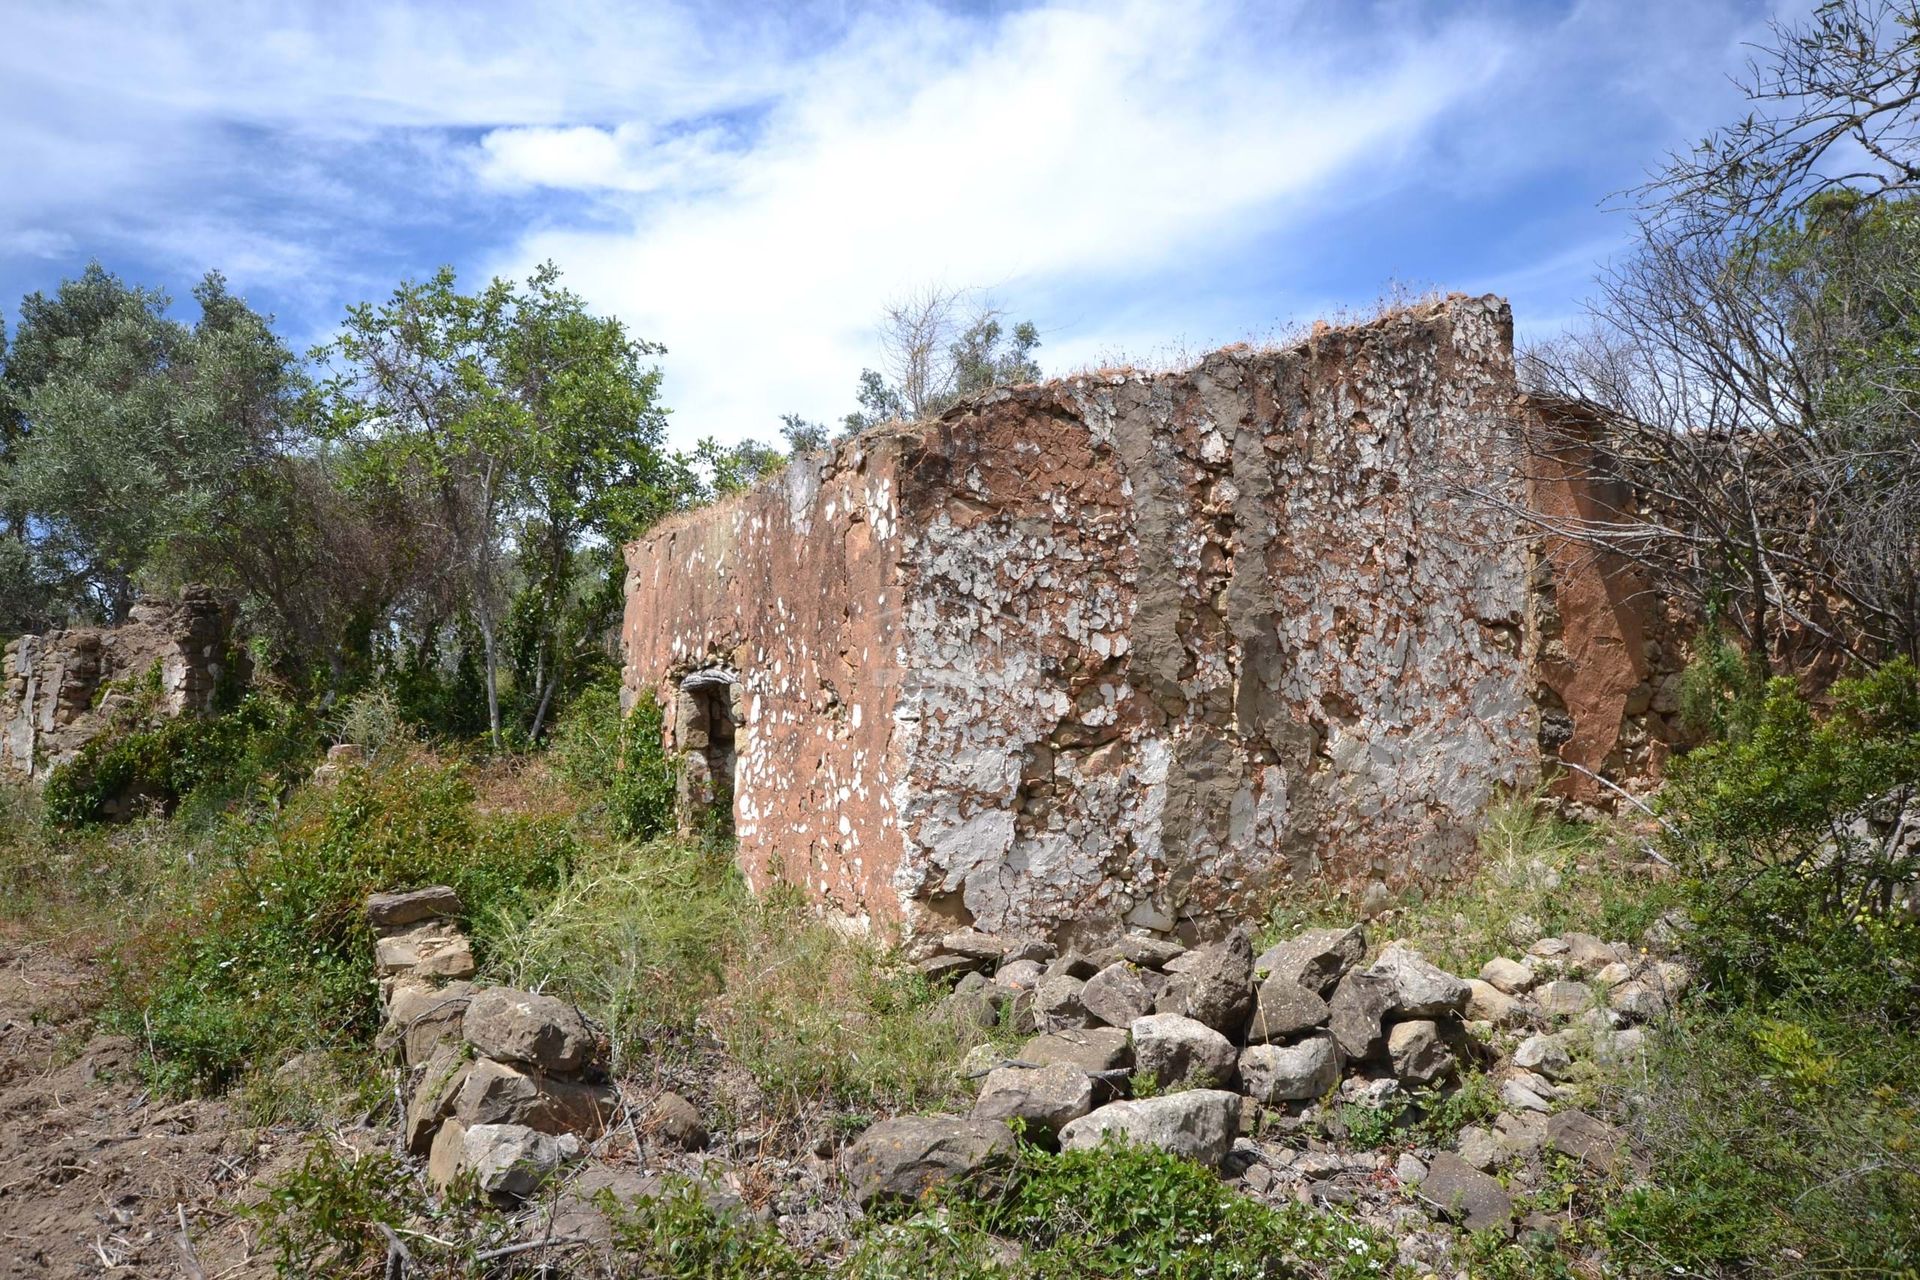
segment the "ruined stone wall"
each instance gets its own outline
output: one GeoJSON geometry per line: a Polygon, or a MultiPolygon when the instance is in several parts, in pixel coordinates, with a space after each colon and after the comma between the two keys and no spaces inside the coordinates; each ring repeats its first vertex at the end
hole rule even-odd
{"type": "Polygon", "coordinates": [[[145,600],[134,606],[127,623],[115,628],[78,628],[16,638],[0,651],[0,780],[40,782],[106,727],[116,712],[137,696],[135,687],[157,668],[160,695],[154,711],[163,716],[210,710],[222,675],[232,618],[231,610],[203,588],[187,588],[179,602],[145,600]]]}
{"type": "Polygon", "coordinates": [[[1179,374],[1104,373],[992,393],[930,422],[866,434],[823,461],[796,461],[777,483],[673,522],[628,549],[627,685],[675,702],[686,674],[723,666],[739,676],[735,819],[742,868],[759,882],[774,868],[858,922],[925,934],[967,922],[985,929],[1095,936],[1129,924],[1201,934],[1301,883],[1401,887],[1447,875],[1471,853],[1478,820],[1496,787],[1530,783],[1538,767],[1537,720],[1524,646],[1529,566],[1516,530],[1485,506],[1453,495],[1435,460],[1509,484],[1497,440],[1514,403],[1509,312],[1499,300],[1458,298],[1277,351],[1226,350],[1179,374]]]}
{"type": "MultiPolygon", "coordinates": [[[[1654,590],[1643,571],[1625,558],[1561,538],[1548,537],[1538,544],[1529,608],[1528,653],[1540,715],[1540,749],[1554,776],[1553,792],[1567,799],[1612,812],[1619,796],[1599,778],[1635,793],[1649,792],[1662,776],[1669,753],[1687,737],[1677,720],[1681,675],[1689,656],[1690,622],[1654,590]]],[[[1580,423],[1571,419],[1572,407],[1535,402],[1525,412],[1550,415],[1555,450],[1528,450],[1524,465],[1529,505],[1547,519],[1604,522],[1634,519],[1632,495],[1601,478],[1606,471],[1581,441],[1580,423]]]]}

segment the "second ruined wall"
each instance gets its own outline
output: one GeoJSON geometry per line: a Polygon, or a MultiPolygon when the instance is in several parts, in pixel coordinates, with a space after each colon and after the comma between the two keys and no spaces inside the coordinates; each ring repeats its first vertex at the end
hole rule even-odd
{"type": "Polygon", "coordinates": [[[1447,874],[1472,850],[1477,823],[1496,787],[1528,783],[1536,770],[1535,722],[1522,646],[1527,564],[1514,530],[1484,507],[1453,496],[1447,482],[1463,469],[1483,477],[1503,467],[1497,440],[1512,406],[1510,315],[1498,300],[1458,298],[1361,328],[1325,331],[1292,351],[1223,351],[1181,375],[1098,375],[1006,393],[948,416],[903,445],[898,468],[905,590],[895,791],[904,844],[893,883],[902,917],[918,932],[965,922],[990,930],[1104,933],[1125,924],[1206,933],[1300,884],[1407,886],[1447,874]]]}

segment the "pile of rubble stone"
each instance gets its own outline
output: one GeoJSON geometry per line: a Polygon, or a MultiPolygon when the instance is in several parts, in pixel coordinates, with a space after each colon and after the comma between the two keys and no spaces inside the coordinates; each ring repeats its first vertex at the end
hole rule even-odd
{"type": "Polygon", "coordinates": [[[376,959],[385,1018],[378,1046],[399,1056],[409,1075],[403,1137],[410,1153],[427,1156],[429,1177],[441,1187],[470,1172],[479,1191],[500,1203],[524,1199],[607,1128],[619,1108],[618,1093],[606,1079],[607,1047],[604,1038],[570,1005],[548,996],[502,987],[475,987],[472,947],[456,922],[461,906],[453,889],[440,886],[410,892],[373,894],[366,906],[376,937],[376,959]]]}
{"type": "Polygon", "coordinates": [[[1154,935],[1127,936],[1096,954],[1058,953],[1041,941],[1010,943],[969,929],[947,936],[922,971],[954,985],[938,1015],[985,1028],[999,1026],[1031,1036],[1011,1058],[984,1044],[971,1057],[982,1087],[970,1116],[900,1118],[874,1126],[848,1151],[848,1172],[859,1202],[919,1195],[938,1182],[988,1166],[1012,1151],[1015,1120],[1029,1137],[1067,1149],[1096,1146],[1110,1134],[1163,1148],[1223,1170],[1255,1194],[1290,1195],[1318,1204],[1377,1200],[1376,1209],[1415,1207],[1423,1223],[1447,1217],[1471,1229],[1515,1227],[1512,1198],[1493,1171],[1555,1149],[1610,1177],[1626,1169],[1624,1142],[1612,1127],[1564,1103],[1579,1059],[1617,1067],[1644,1052],[1643,1023],[1662,1014],[1688,979],[1684,966],[1582,933],[1536,940],[1523,957],[1495,959],[1471,979],[1445,973],[1404,944],[1391,943],[1367,965],[1364,930],[1355,927],[1304,932],[1255,956],[1245,931],[1196,950],[1154,935]],[[1403,1151],[1398,1159],[1350,1150],[1343,1118],[1355,1106],[1391,1125],[1410,1113],[1419,1091],[1455,1088],[1466,1065],[1484,1071],[1497,1088],[1502,1112],[1493,1128],[1468,1127],[1447,1151],[1403,1151]]]}

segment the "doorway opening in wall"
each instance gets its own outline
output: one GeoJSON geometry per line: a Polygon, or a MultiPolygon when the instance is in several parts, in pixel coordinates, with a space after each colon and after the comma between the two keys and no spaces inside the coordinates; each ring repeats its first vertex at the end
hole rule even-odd
{"type": "Polygon", "coordinates": [[[733,833],[737,719],[734,704],[737,679],[729,670],[710,668],[692,673],[681,681],[676,734],[682,754],[678,823],[682,835],[731,840],[733,833]]]}

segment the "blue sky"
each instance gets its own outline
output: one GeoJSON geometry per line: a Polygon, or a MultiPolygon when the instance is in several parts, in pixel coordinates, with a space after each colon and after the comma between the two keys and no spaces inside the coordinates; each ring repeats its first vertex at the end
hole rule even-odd
{"type": "Polygon", "coordinates": [[[1662,156],[1742,110],[1730,80],[1768,20],[1803,7],[1733,0],[1612,0],[1577,3],[1180,2],[967,5],[546,3],[0,3],[0,301],[54,286],[91,260],[183,299],[199,274],[216,267],[302,346],[325,337],[346,306],[449,263],[472,283],[552,258],[589,302],[666,346],[674,439],[772,437],[784,411],[831,419],[849,410],[857,372],[879,360],[875,321],[886,300],[923,284],[987,287],[1009,314],[1038,323],[1049,373],[1127,358],[1160,362],[1369,304],[1393,283],[1509,295],[1523,336],[1548,334],[1577,317],[1595,268],[1629,239],[1628,218],[1601,206],[1662,156]]]}

